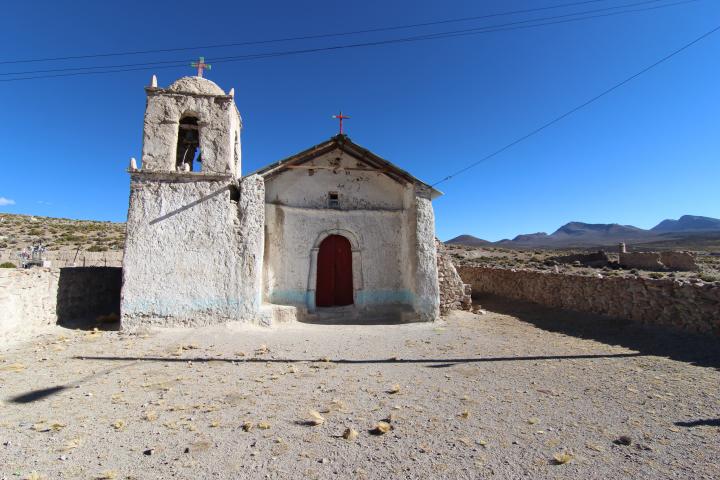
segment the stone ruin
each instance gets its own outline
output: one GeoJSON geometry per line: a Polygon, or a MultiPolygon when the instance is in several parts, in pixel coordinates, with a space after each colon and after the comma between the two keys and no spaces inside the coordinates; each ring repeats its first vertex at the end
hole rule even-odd
{"type": "Polygon", "coordinates": [[[619,265],[624,268],[632,268],[655,271],[698,271],[699,268],[695,260],[695,256],[690,252],[667,251],[659,252],[628,252],[624,243],[621,243],[619,247],[619,265]]]}
{"type": "Polygon", "coordinates": [[[547,260],[563,264],[571,264],[578,261],[581,265],[589,267],[603,267],[609,264],[610,260],[607,254],[603,251],[597,251],[599,252],[588,254],[575,254],[552,257],[547,260]]]}

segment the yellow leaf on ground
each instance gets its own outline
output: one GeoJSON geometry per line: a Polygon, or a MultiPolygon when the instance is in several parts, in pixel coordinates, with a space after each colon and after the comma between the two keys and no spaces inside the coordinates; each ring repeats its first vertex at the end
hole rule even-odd
{"type": "Polygon", "coordinates": [[[152,410],[145,412],[144,417],[147,421],[153,421],[157,420],[158,416],[158,414],[156,411],[152,410]]]}
{"type": "Polygon", "coordinates": [[[50,429],[57,432],[58,431],[59,431],[67,425],[57,422],[50,424],[50,429]]]}
{"type": "Polygon", "coordinates": [[[78,438],[67,439],[63,446],[59,450],[62,452],[67,452],[79,447],[81,444],[81,440],[78,436],[78,438]]]}
{"type": "Polygon", "coordinates": [[[349,427],[350,428],[346,428],[342,435],[343,438],[351,441],[356,439],[359,435],[358,431],[354,429],[349,427]]]}
{"type": "Polygon", "coordinates": [[[388,423],[383,421],[379,421],[371,431],[371,433],[378,435],[381,435],[387,433],[393,429],[392,425],[388,423]]]}
{"type": "Polygon", "coordinates": [[[247,421],[243,423],[241,427],[245,432],[249,432],[250,431],[254,428],[254,424],[252,422],[248,421],[247,421]]]}
{"type": "Polygon", "coordinates": [[[553,459],[555,460],[556,464],[560,465],[569,463],[572,460],[573,456],[567,453],[563,452],[561,453],[557,453],[553,455],[553,459]]]}
{"type": "Polygon", "coordinates": [[[319,412],[312,410],[309,412],[310,420],[309,418],[309,423],[316,426],[321,425],[325,422],[325,419],[319,412]]]}
{"type": "Polygon", "coordinates": [[[23,370],[26,368],[24,364],[18,363],[14,363],[1,367],[0,370],[7,371],[18,372],[23,370]]]}

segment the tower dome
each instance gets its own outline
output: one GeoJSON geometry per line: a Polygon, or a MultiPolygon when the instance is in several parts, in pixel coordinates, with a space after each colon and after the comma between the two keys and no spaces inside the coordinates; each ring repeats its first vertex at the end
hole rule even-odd
{"type": "Polygon", "coordinates": [[[225,95],[225,92],[215,83],[205,78],[196,76],[187,76],[179,79],[169,86],[167,89],[174,92],[207,95],[225,95]]]}

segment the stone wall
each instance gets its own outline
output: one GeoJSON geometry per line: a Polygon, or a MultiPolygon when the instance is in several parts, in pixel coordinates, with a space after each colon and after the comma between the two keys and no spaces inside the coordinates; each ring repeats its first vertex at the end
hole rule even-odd
{"type": "Polygon", "coordinates": [[[688,252],[664,251],[660,253],[660,261],[667,269],[677,271],[698,271],[699,267],[695,261],[695,257],[692,253],[688,252]]]}
{"type": "Polygon", "coordinates": [[[585,254],[575,254],[551,257],[547,260],[552,260],[559,263],[566,264],[571,264],[578,261],[582,265],[592,267],[602,267],[609,264],[610,260],[607,254],[603,251],[599,251],[595,253],[585,254]]]}
{"type": "Polygon", "coordinates": [[[687,252],[665,251],[663,252],[621,252],[619,255],[619,264],[626,268],[634,268],[646,270],[696,271],[698,270],[693,253],[687,252]]]}
{"type": "Polygon", "coordinates": [[[463,309],[468,310],[472,307],[471,290],[471,286],[463,282],[444,246],[440,241],[436,239],[438,277],[440,294],[440,313],[445,316],[449,311],[463,309]]]}
{"type": "Polygon", "coordinates": [[[589,312],[619,318],[625,318],[643,323],[700,332],[720,334],[720,287],[715,284],[693,284],[665,279],[655,279],[569,275],[543,272],[479,267],[459,267],[459,273],[464,281],[472,284],[473,294],[487,293],[520,300],[534,302],[546,306],[583,312],[589,312]]]}

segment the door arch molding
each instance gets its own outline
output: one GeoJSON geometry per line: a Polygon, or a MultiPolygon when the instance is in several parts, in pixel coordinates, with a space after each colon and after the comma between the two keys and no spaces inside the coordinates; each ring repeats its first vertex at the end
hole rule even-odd
{"type": "Polygon", "coordinates": [[[324,239],[331,235],[339,235],[345,237],[350,242],[352,255],[353,291],[353,304],[358,307],[358,294],[363,288],[363,277],[362,252],[361,243],[358,237],[354,232],[344,229],[329,229],[322,232],[317,236],[310,253],[310,262],[306,293],[306,299],[308,311],[313,312],[317,309],[315,304],[316,292],[317,264],[320,245],[324,239]]]}

